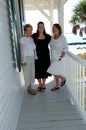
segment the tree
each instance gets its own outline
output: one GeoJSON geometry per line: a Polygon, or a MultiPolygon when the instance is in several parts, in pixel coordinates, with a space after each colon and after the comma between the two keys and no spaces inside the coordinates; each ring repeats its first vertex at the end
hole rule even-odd
{"type": "Polygon", "coordinates": [[[71,18],[70,22],[73,26],[72,31],[74,34],[77,34],[78,29],[79,31],[80,36],[84,36],[83,35],[84,32],[86,35],[86,0],[83,0],[81,1],[75,6],[73,10],[73,14],[71,18]],[[81,26],[83,23],[84,26],[83,27],[81,26]]]}

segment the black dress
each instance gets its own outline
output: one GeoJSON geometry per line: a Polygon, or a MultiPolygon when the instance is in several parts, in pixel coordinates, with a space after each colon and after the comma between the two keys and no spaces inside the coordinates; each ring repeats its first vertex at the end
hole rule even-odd
{"type": "Polygon", "coordinates": [[[36,34],[33,34],[32,36],[34,40],[36,46],[36,50],[38,59],[35,60],[35,78],[39,79],[42,78],[47,78],[47,77],[52,75],[48,73],[47,70],[50,64],[50,54],[49,50],[48,45],[51,39],[51,36],[47,34],[45,39],[38,39],[36,38],[36,34]]]}

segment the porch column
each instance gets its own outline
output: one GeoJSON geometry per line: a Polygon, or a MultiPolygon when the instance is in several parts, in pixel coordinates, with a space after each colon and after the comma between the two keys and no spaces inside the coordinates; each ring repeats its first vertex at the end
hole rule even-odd
{"type": "Polygon", "coordinates": [[[53,14],[54,4],[54,0],[52,0],[50,1],[51,5],[50,3],[50,10],[49,8],[50,12],[50,31],[52,35],[52,31],[53,21],[53,14]]]}
{"type": "Polygon", "coordinates": [[[58,23],[61,25],[63,33],[64,33],[64,0],[58,0],[58,23]]]}

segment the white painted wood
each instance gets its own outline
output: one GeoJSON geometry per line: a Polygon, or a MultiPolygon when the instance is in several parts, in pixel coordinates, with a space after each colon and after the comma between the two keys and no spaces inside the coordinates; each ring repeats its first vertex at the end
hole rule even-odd
{"type": "Polygon", "coordinates": [[[58,23],[61,25],[63,33],[64,35],[64,1],[63,0],[59,0],[58,3],[58,7],[57,5],[58,9],[58,23]]]}
{"type": "Polygon", "coordinates": [[[66,74],[67,80],[67,86],[69,91],[72,96],[72,98],[75,103],[76,105],[77,103],[77,107],[80,111],[83,116],[83,117],[85,120],[86,122],[86,101],[85,103],[86,95],[86,73],[85,75],[86,71],[86,61],[75,55],[70,52],[67,52],[66,59],[66,72],[67,76],[66,74]]]}
{"type": "Polygon", "coordinates": [[[51,26],[50,27],[51,34],[52,34],[52,30],[53,20],[53,11],[54,9],[58,9],[58,23],[62,26],[63,32],[64,34],[64,3],[68,0],[40,0],[42,1],[38,0],[37,1],[35,0],[31,0],[27,1],[29,0],[24,0],[24,7],[25,11],[32,10],[39,10],[49,21],[51,26]],[[50,14],[48,15],[45,11],[45,10],[49,10],[50,14]]]}
{"type": "Polygon", "coordinates": [[[54,0],[51,0],[50,3],[51,3],[50,6],[50,23],[51,27],[50,25],[50,31],[52,35],[52,31],[53,21],[53,10],[54,4],[54,0]]]}
{"type": "Polygon", "coordinates": [[[11,48],[11,42],[10,37],[11,37],[10,33],[10,29],[9,22],[8,23],[9,16],[7,12],[7,8],[6,0],[0,0],[0,130],[15,130],[17,121],[18,120],[18,116],[19,114],[22,101],[24,90],[24,84],[23,80],[22,73],[17,73],[14,68],[13,65],[12,55],[11,48]]]}
{"type": "MultiPolygon", "coordinates": [[[[37,10],[38,8],[34,5],[38,5],[44,9],[49,9],[50,7],[50,2],[53,1],[53,0],[40,0],[42,1],[38,0],[31,0],[27,1],[29,0],[24,0],[24,6],[25,10],[37,10]]],[[[53,5],[53,9],[57,9],[58,2],[61,0],[54,0],[54,6],[53,5]]],[[[64,3],[68,0],[63,0],[63,4],[64,3]]]]}
{"type": "MultiPolygon", "coordinates": [[[[50,89],[55,85],[53,81],[51,80],[50,82],[46,83],[46,90],[43,92],[37,92],[37,95],[33,96],[31,95],[26,92],[24,93],[24,97],[22,106],[19,119],[18,122],[17,129],[15,130],[84,130],[86,129],[86,125],[83,120],[80,114],[75,105],[73,107],[70,103],[69,98],[70,96],[68,91],[67,90],[66,85],[61,88],[53,93],[50,89]]],[[[37,88],[38,85],[34,85],[34,88],[37,88]]]]}

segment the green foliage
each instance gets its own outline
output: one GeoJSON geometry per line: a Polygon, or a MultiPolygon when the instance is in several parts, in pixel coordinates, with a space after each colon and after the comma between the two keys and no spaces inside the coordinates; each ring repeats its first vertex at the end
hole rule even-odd
{"type": "Polygon", "coordinates": [[[72,31],[74,34],[77,34],[77,31],[80,30],[79,34],[81,35],[79,36],[83,36],[83,33],[86,33],[86,26],[82,27],[80,27],[80,24],[82,24],[86,25],[86,0],[83,0],[81,1],[75,6],[73,10],[73,14],[71,18],[70,22],[73,26],[72,31]]]}
{"type": "Polygon", "coordinates": [[[86,25],[86,0],[83,0],[81,1],[74,7],[73,12],[72,19],[71,17],[70,23],[74,25],[82,23],[85,23],[86,25]]]}
{"type": "Polygon", "coordinates": [[[86,53],[81,54],[83,53],[79,53],[78,56],[86,60],[86,53]]]}

